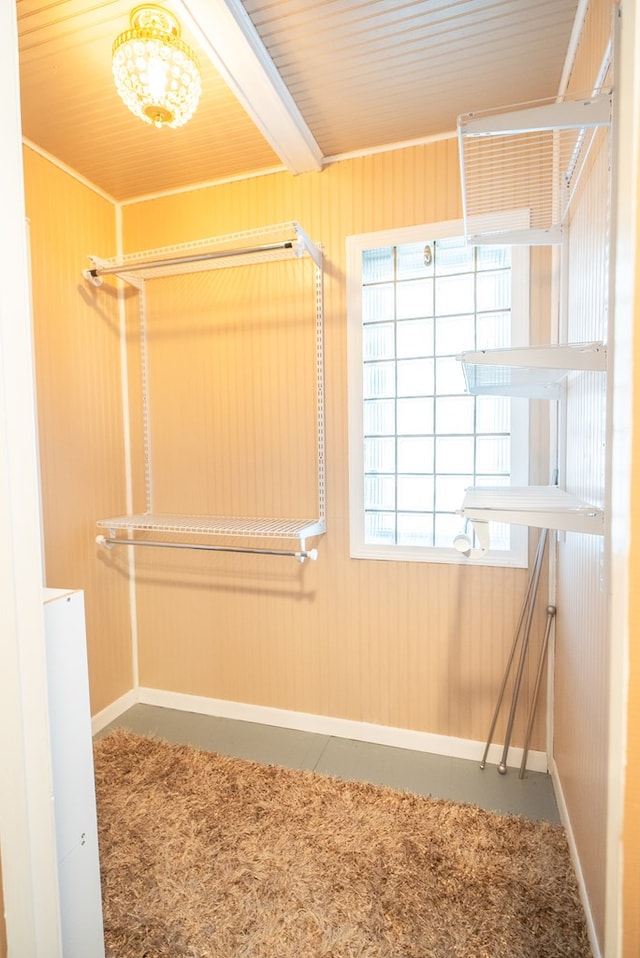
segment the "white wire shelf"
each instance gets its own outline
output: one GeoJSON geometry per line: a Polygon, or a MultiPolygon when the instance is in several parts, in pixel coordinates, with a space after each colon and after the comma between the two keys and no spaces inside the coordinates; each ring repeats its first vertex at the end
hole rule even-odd
{"type": "Polygon", "coordinates": [[[307,549],[306,539],[323,534],[326,530],[324,519],[272,519],[245,517],[233,517],[157,514],[146,513],[113,517],[97,521],[97,527],[105,530],[108,535],[100,534],[96,537],[97,544],[109,550],[115,546],[122,545],[141,547],[162,548],[294,557],[301,563],[308,559],[317,560],[318,548],[307,549]],[[297,550],[281,546],[248,544],[250,540],[266,541],[298,540],[299,546],[297,550]],[[135,536],[135,533],[154,533],[171,537],[152,540],[135,536]],[[201,537],[215,540],[204,544],[201,537]],[[238,539],[246,541],[244,545],[237,544],[238,539]],[[171,538],[176,533],[180,538],[171,538]]]}
{"type": "Polygon", "coordinates": [[[458,116],[458,134],[466,241],[472,244],[489,243],[537,245],[556,244],[562,242],[562,228],[598,128],[611,125],[612,95],[608,90],[584,96],[561,99],[557,98],[510,106],[497,110],[468,113],[458,116]],[[522,211],[526,211],[527,223],[522,222],[522,211]]]}
{"type": "Polygon", "coordinates": [[[471,487],[466,490],[460,514],[473,522],[499,522],[524,525],[533,527],[600,535],[604,534],[604,513],[602,509],[586,502],[556,486],[538,486],[504,487],[471,487]]]}
{"type": "Polygon", "coordinates": [[[99,528],[106,530],[113,535],[122,530],[128,533],[140,532],[227,537],[281,539],[294,539],[301,540],[325,533],[325,521],[321,519],[268,518],[158,514],[145,513],[120,516],[98,520],[97,524],[99,528]]]}
{"type": "Polygon", "coordinates": [[[261,228],[214,237],[188,243],[152,249],[105,259],[90,254],[91,267],[83,271],[83,276],[95,285],[101,285],[103,275],[114,275],[136,286],[141,280],[194,272],[309,256],[318,268],[322,269],[322,253],[319,247],[312,242],[297,222],[293,221],[261,228]]]}
{"type": "Polygon", "coordinates": [[[456,357],[461,362],[468,392],[473,395],[485,394],[547,399],[559,399],[561,394],[561,384],[570,371],[606,371],[607,347],[601,342],[551,345],[512,348],[505,348],[463,352],[456,357]]]}

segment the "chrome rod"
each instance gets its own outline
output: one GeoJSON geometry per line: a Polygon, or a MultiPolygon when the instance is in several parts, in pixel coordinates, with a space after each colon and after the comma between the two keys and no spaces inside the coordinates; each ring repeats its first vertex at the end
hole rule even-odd
{"type": "Polygon", "coordinates": [[[121,545],[164,548],[187,549],[202,551],[225,552],[293,557],[302,562],[306,559],[317,560],[317,549],[297,551],[264,549],[260,548],[226,546],[178,542],[169,542],[111,537],[100,535],[96,537],[97,544],[111,549],[114,545],[121,545]]]}
{"type": "Polygon", "coordinates": [[[507,684],[517,649],[521,630],[531,598],[531,594],[534,587],[534,578],[531,574],[528,584],[517,625],[515,630],[513,642],[504,672],[502,681],[486,742],[484,751],[480,765],[481,770],[486,767],[486,761],[501,708],[507,684]]]}
{"type": "Polygon", "coordinates": [[[129,265],[123,264],[117,266],[101,267],[94,267],[85,271],[87,275],[95,278],[105,275],[127,273],[147,269],[168,267],[214,259],[224,258],[285,249],[293,249],[294,245],[293,241],[286,241],[278,244],[269,244],[256,247],[225,251],[211,252],[170,259],[137,263],[129,265]]]}
{"type": "Polygon", "coordinates": [[[523,752],[519,775],[520,780],[524,777],[531,735],[541,680],[544,667],[552,623],[556,613],[556,607],[553,605],[548,605],[546,610],[547,618],[544,636],[539,658],[538,667],[530,708],[523,752]]]}
{"type": "Polygon", "coordinates": [[[502,757],[497,769],[501,775],[507,773],[507,760],[508,754],[522,678],[524,670],[528,648],[533,614],[547,536],[547,530],[543,529],[540,535],[532,577],[534,583],[528,610],[518,666],[514,683],[511,706],[508,718],[502,757]]]}

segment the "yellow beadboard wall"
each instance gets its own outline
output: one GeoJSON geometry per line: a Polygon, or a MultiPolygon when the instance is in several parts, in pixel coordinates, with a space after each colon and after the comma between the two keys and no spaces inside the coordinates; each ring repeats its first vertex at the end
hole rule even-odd
{"type": "MultiPolygon", "coordinates": [[[[629,596],[629,676],[626,780],[623,835],[624,859],[623,939],[624,943],[623,958],[635,958],[640,952],[640,832],[640,601],[638,590],[631,588],[629,596]]],[[[637,583],[640,579],[640,547],[638,543],[640,524],[638,505],[633,509],[629,575],[629,583],[637,583]]],[[[637,488],[640,457],[640,441],[636,435],[633,457],[633,488],[637,488]]],[[[634,422],[640,421],[640,404],[636,385],[634,422]]],[[[636,325],[640,324],[640,308],[636,304],[636,325]]],[[[636,362],[640,362],[640,355],[636,345],[636,362]]]]}
{"type": "MultiPolygon", "coordinates": [[[[124,206],[123,245],[127,253],[296,219],[324,250],[327,467],[327,535],[318,540],[319,561],[303,565],[282,558],[140,550],[136,554],[138,633],[141,686],[484,740],[526,584],[527,571],[464,566],[355,560],[349,559],[345,266],[345,240],[349,234],[458,218],[461,214],[456,140],[450,139],[419,147],[338,163],[315,175],[278,174],[124,206]]],[[[312,495],[315,463],[309,415],[296,375],[313,376],[313,353],[293,336],[298,306],[286,281],[260,266],[254,320],[220,288],[222,315],[213,296],[210,322],[200,301],[203,280],[168,281],[154,308],[151,287],[148,312],[155,507],[197,512],[203,505],[223,503],[255,513],[260,504],[291,514],[312,495]],[[255,381],[265,357],[280,387],[270,400],[273,380],[255,381]],[[185,304],[182,330],[169,309],[171,297],[185,304]],[[259,454],[249,451],[258,439],[259,454]]],[[[534,297],[538,324],[548,319],[548,257],[537,251],[533,263],[541,273],[534,297]]],[[[130,382],[133,420],[139,419],[134,398],[139,391],[135,319],[132,314],[130,382]]],[[[229,271],[228,288],[253,297],[249,275],[255,266],[229,271]]],[[[530,679],[527,675],[513,744],[521,744],[530,679]]],[[[544,748],[544,704],[541,700],[533,747],[544,748]]],[[[137,509],[142,507],[141,457],[134,452],[137,509]]],[[[535,643],[543,623],[538,615],[535,643]]]]}
{"type": "MultiPolygon", "coordinates": [[[[295,178],[281,174],[127,206],[123,209],[125,249],[132,251],[296,218],[325,249],[327,477],[328,534],[319,540],[320,560],[303,565],[281,558],[136,550],[140,683],[150,687],[484,740],[526,582],[525,570],[350,560],[348,553],[346,400],[345,237],[351,233],[460,216],[456,143],[449,141],[334,165],[323,172],[295,178]]],[[[117,283],[108,280],[98,291],[80,278],[88,254],[109,255],[116,249],[115,214],[108,202],[30,149],[24,150],[33,265],[33,290],[47,577],[49,585],[85,589],[92,707],[96,713],[133,687],[127,551],[104,552],[95,547],[96,519],[127,511],[117,283]]],[[[263,331],[253,340],[254,316],[215,315],[216,337],[196,294],[174,280],[159,302],[180,304],[178,329],[170,316],[150,334],[152,410],[157,505],[169,508],[227,506],[244,511],[306,507],[315,492],[314,427],[307,395],[314,371],[306,336],[296,327],[300,292],[276,265],[276,272],[260,267],[249,284],[247,271],[229,270],[227,299],[237,303],[232,286],[242,272],[241,295],[261,302],[263,331]],[[267,356],[269,370],[249,408],[242,408],[243,389],[258,378],[254,362],[267,356]],[[187,408],[180,384],[182,371],[198,389],[187,408]],[[204,342],[215,344],[208,363],[204,342]]],[[[124,290],[129,377],[133,507],[144,508],[136,292],[124,290]]],[[[542,313],[546,307],[547,266],[544,255],[535,253],[541,280],[532,299],[542,313]]],[[[521,743],[530,678],[527,674],[513,744],[521,743]]],[[[532,746],[544,748],[544,704],[542,700],[532,746]]]]}
{"type": "MultiPolygon", "coordinates": [[[[607,824],[609,757],[609,659],[608,600],[604,537],[567,534],[558,541],[554,685],[554,759],[579,856],[596,935],[601,945],[604,940],[606,892],[607,824]]],[[[610,136],[599,130],[572,203],[565,258],[567,268],[564,280],[566,299],[562,337],[573,342],[608,340],[609,195],[610,136]]],[[[561,476],[570,492],[601,507],[606,507],[607,377],[597,372],[569,377],[566,396],[566,439],[561,441],[561,476]]],[[[607,0],[590,4],[568,90],[577,93],[592,89],[609,40],[612,23],[612,4],[607,0]]]]}
{"type": "Polygon", "coordinates": [[[46,583],[50,587],[84,589],[85,595],[92,711],[99,711],[132,687],[131,637],[127,578],[109,568],[95,544],[95,518],[125,510],[125,483],[119,318],[117,300],[111,292],[95,290],[82,280],[81,271],[88,265],[87,254],[114,250],[116,239],[114,206],[27,147],[24,151],[26,206],[29,221],[39,433],[46,583]]]}
{"type": "MultiPolygon", "coordinates": [[[[628,629],[629,639],[627,744],[623,831],[622,841],[624,850],[623,865],[622,939],[624,944],[622,958],[636,958],[640,953],[640,826],[640,590],[632,584],[640,582],[640,509],[637,496],[633,495],[631,501],[631,524],[629,566],[629,590],[628,629]]],[[[640,383],[637,376],[634,380],[632,420],[635,425],[635,432],[632,453],[630,488],[634,491],[640,488],[640,431],[637,425],[640,421],[640,383]]],[[[640,368],[640,344],[637,332],[640,328],[640,287],[636,281],[634,308],[636,334],[633,342],[634,368],[640,368]]],[[[640,276],[640,218],[636,218],[635,235],[636,277],[640,276]]]]}
{"type": "MultiPolygon", "coordinates": [[[[623,936],[624,945],[623,958],[635,958],[640,952],[640,870],[640,640],[640,599],[637,589],[630,591],[629,629],[630,643],[627,746],[626,781],[624,810],[623,845],[624,849],[623,936]]],[[[630,583],[639,582],[640,570],[638,539],[639,519],[636,505],[632,522],[632,539],[629,578],[630,583]]],[[[634,474],[638,475],[639,442],[636,438],[634,456],[634,474]]],[[[640,406],[636,398],[635,422],[640,412],[640,406]]],[[[640,314],[636,308],[637,323],[640,319],[640,314]]],[[[639,480],[636,478],[634,484],[636,488],[639,480]]]]}
{"type": "Polygon", "coordinates": [[[148,366],[153,483],[153,512],[212,515],[294,517],[317,517],[315,346],[315,271],[312,259],[306,258],[155,280],[147,283],[148,343],[148,366]]]}
{"type": "Polygon", "coordinates": [[[568,93],[579,97],[591,93],[599,69],[603,60],[612,29],[617,0],[590,0],[568,86],[568,93]]]}
{"type": "Polygon", "coordinates": [[[7,950],[8,952],[5,914],[2,883],[2,878],[1,857],[0,860],[0,958],[7,958],[7,950]]]}

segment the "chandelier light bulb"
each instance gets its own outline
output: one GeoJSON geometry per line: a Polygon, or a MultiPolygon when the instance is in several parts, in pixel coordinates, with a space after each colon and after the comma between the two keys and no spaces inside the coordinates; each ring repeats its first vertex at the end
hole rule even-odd
{"type": "Polygon", "coordinates": [[[112,53],[113,74],[117,91],[128,108],[144,121],[160,128],[166,126],[174,128],[181,126],[189,120],[197,107],[201,91],[201,83],[199,65],[195,52],[180,38],[180,24],[171,13],[154,5],[145,5],[134,8],[130,16],[131,28],[120,34],[114,42],[112,53]]]}

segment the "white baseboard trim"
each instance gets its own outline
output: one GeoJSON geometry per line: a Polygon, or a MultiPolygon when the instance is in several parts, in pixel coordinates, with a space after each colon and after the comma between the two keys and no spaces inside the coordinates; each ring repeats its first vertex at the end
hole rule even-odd
{"type": "Polygon", "coordinates": [[[140,701],[136,690],[134,689],[126,693],[97,714],[92,717],[92,734],[94,735],[100,731],[110,723],[116,719],[123,713],[140,701]]]}
{"type": "Polygon", "coordinates": [[[581,901],[584,909],[591,948],[594,958],[603,958],[598,941],[581,864],[568,810],[562,787],[559,771],[555,759],[551,755],[549,769],[553,785],[560,818],[565,830],[572,860],[577,879],[581,901]]]}
{"type": "MultiPolygon", "coordinates": [[[[313,714],[141,687],[137,690],[136,701],[140,703],[219,717],[326,735],[476,761],[481,759],[484,749],[484,742],[412,730],[313,714]]],[[[527,768],[532,771],[546,772],[548,767],[546,753],[529,750],[527,768]]],[[[524,750],[514,747],[509,750],[508,766],[519,768],[524,750]]],[[[502,756],[502,745],[496,744],[490,747],[487,762],[498,765],[502,756]]]]}

